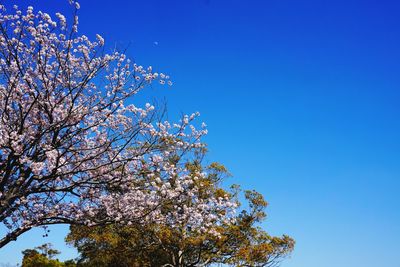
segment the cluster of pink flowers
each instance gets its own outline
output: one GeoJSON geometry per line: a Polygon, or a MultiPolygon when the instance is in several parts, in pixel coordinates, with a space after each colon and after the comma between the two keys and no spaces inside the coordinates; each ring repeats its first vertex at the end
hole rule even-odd
{"type": "MultiPolygon", "coordinates": [[[[171,84],[169,76],[132,63],[125,55],[116,51],[109,54],[102,53],[105,43],[104,38],[97,34],[94,42],[86,36],[77,34],[78,16],[70,26],[64,15],[57,13],[55,20],[48,13],[36,12],[30,7],[24,12],[14,5],[14,12],[7,13],[5,6],[0,7],[0,223],[8,228],[9,234],[0,240],[0,247],[31,227],[59,223],[80,223],[89,225],[112,222],[127,223],[152,221],[167,223],[172,226],[184,223],[193,231],[213,231],[211,226],[230,218],[236,207],[228,198],[216,198],[202,199],[198,197],[199,186],[192,181],[207,174],[199,173],[194,177],[184,165],[205,146],[200,140],[206,132],[205,124],[198,128],[192,124],[199,113],[185,116],[177,124],[164,121],[156,115],[160,113],[150,103],[142,107],[125,103],[154,80],[162,84],[171,84]],[[161,207],[167,202],[175,204],[174,209],[165,213],[161,207]],[[217,213],[218,209],[228,211],[217,213]]],[[[74,2],[77,10],[80,5],[74,2]]]]}

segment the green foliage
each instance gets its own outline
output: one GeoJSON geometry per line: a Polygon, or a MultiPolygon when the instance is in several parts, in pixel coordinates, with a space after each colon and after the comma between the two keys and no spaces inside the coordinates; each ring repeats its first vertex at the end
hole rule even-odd
{"type": "Polygon", "coordinates": [[[33,249],[28,249],[23,251],[23,256],[22,267],[77,267],[73,260],[70,260],[65,262],[61,262],[57,259],[52,258],[60,253],[60,252],[52,248],[51,244],[47,243],[33,249]]]}
{"type": "MultiPolygon", "coordinates": [[[[78,262],[78,266],[85,267],[96,267],[109,266],[132,267],[161,266],[168,262],[168,255],[160,248],[158,243],[155,239],[154,230],[148,227],[138,225],[129,227],[122,227],[115,225],[109,225],[105,227],[93,227],[71,226],[71,231],[67,238],[67,242],[76,246],[81,256],[78,262]]],[[[166,231],[164,235],[169,235],[166,231]]]]}

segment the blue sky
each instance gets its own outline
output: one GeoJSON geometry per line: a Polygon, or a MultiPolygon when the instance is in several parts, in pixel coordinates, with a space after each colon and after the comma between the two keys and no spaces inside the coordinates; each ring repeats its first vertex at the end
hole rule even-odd
{"type": "MultiPolygon", "coordinates": [[[[246,188],[254,188],[263,193],[270,204],[265,228],[274,235],[289,234],[297,240],[294,254],[282,263],[282,267],[400,267],[398,258],[400,230],[400,87],[400,2],[383,0],[292,1],[286,0],[199,0],[95,1],[81,0],[80,33],[93,37],[95,33],[103,34],[109,47],[128,48],[128,55],[141,64],[153,66],[170,74],[174,83],[174,87],[149,89],[144,97],[166,99],[170,115],[200,111],[210,131],[206,140],[210,150],[209,160],[223,162],[234,176],[229,182],[239,183],[246,188]]],[[[21,258],[20,250],[51,241],[63,252],[63,259],[74,255],[73,250],[64,246],[63,239],[68,229],[64,226],[53,227],[49,238],[43,239],[40,229],[27,234],[0,251],[0,261],[13,263],[21,258]]],[[[17,1],[23,5],[29,3],[50,13],[61,11],[68,13],[67,1],[17,1]]]]}

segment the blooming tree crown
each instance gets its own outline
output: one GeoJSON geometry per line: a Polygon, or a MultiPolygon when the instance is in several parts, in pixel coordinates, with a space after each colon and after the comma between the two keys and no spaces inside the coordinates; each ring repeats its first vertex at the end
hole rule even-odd
{"type": "MultiPolygon", "coordinates": [[[[24,12],[14,5],[13,12],[8,13],[4,5],[0,7],[0,223],[8,228],[8,234],[0,240],[1,247],[33,227],[61,223],[93,225],[114,222],[125,224],[150,221],[166,223],[171,226],[185,223],[191,231],[214,231],[212,226],[231,218],[236,205],[227,197],[216,197],[211,191],[208,198],[200,198],[201,184],[195,181],[207,177],[205,172],[191,172],[184,165],[205,149],[200,139],[207,131],[204,124],[197,129],[193,123],[198,114],[186,115],[177,123],[164,121],[158,110],[151,103],[141,107],[131,104],[136,94],[155,81],[164,84],[171,84],[168,76],[132,62],[121,52],[104,53],[105,40],[98,34],[94,41],[78,33],[78,18],[76,12],[71,25],[60,12],[53,18],[48,14],[28,7],[24,12]],[[175,209],[162,209],[166,204],[174,205],[175,209]]],[[[79,4],[74,2],[75,10],[79,9],[79,4]]]]}

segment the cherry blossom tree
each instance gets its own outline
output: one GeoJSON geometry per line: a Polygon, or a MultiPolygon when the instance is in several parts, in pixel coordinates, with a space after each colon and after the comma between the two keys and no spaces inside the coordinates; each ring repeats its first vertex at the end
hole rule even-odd
{"type": "Polygon", "coordinates": [[[0,223],[7,233],[0,238],[0,248],[34,227],[56,224],[101,225],[115,222],[124,225],[151,222],[166,222],[173,227],[175,223],[185,221],[192,231],[208,231],[207,226],[231,219],[236,205],[226,197],[200,199],[195,197],[202,186],[194,181],[206,173],[199,172],[194,175],[186,168],[185,163],[202,154],[205,148],[200,139],[207,131],[204,125],[195,128],[194,120],[199,114],[185,115],[177,124],[163,120],[162,112],[149,103],[142,107],[132,104],[136,94],[145,89],[150,83],[171,84],[167,75],[153,71],[151,67],[146,68],[132,62],[121,52],[106,53],[103,38],[98,34],[94,41],[83,35],[78,34],[78,3],[72,2],[75,11],[71,22],[58,12],[54,17],[41,11],[35,12],[32,6],[23,11],[16,6],[9,8],[0,5],[0,223]],[[164,202],[183,203],[189,199],[193,205],[165,212],[161,208],[164,202]],[[217,209],[225,210],[219,216],[215,216],[217,209]]]}

